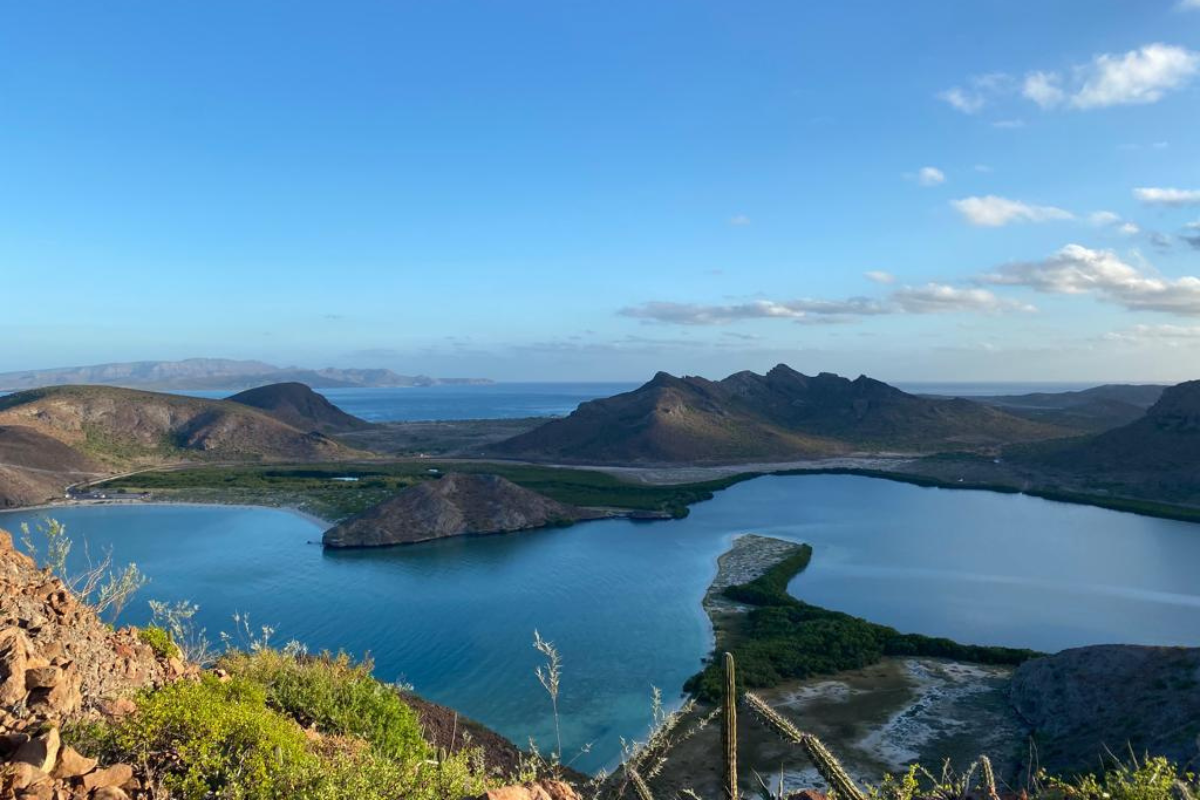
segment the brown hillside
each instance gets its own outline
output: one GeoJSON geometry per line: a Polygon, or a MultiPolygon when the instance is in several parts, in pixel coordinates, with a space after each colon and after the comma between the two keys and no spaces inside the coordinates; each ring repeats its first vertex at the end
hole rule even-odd
{"type": "Polygon", "coordinates": [[[345,412],[303,383],[292,382],[274,384],[245,391],[226,398],[231,402],[259,409],[281,421],[299,430],[333,434],[364,430],[373,427],[370,423],[345,412]]]}
{"type": "Polygon", "coordinates": [[[856,451],[932,452],[992,446],[1007,442],[1036,440],[1064,435],[1059,428],[1023,419],[967,400],[918,397],[864,376],[852,381],[826,372],[811,378],[781,364],[764,375],[743,371],[718,382],[696,377],[678,378],[661,372],[648,383],[634,391],[581,405],[574,413],[495,446],[499,454],[525,458],[604,463],[629,462],[728,462],[829,456],[856,451]]]}
{"type": "Polygon", "coordinates": [[[347,454],[346,448],[320,434],[300,431],[258,410],[233,403],[109,387],[69,386],[27,391],[0,398],[0,426],[24,426],[70,447],[88,459],[114,468],[198,458],[232,460],[331,460],[347,454]]]}

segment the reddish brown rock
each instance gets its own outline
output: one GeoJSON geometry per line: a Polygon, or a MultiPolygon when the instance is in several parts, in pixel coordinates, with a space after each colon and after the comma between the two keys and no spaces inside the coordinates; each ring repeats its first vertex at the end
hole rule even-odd
{"type": "Polygon", "coordinates": [[[579,796],[571,786],[562,781],[548,780],[540,780],[529,784],[508,786],[491,790],[479,796],[476,800],[580,800],[579,796]]]}
{"type": "Polygon", "coordinates": [[[51,772],[56,764],[61,744],[60,736],[57,728],[51,728],[44,733],[29,740],[18,749],[12,758],[14,762],[28,764],[45,773],[51,772]]]}
{"type": "Polygon", "coordinates": [[[90,796],[90,800],[129,800],[129,795],[124,791],[117,787],[106,786],[96,789],[90,796]]]}
{"type": "Polygon", "coordinates": [[[0,775],[4,775],[13,790],[21,790],[43,782],[49,781],[49,775],[30,764],[22,762],[17,762],[0,768],[0,775]]]}
{"type": "Polygon", "coordinates": [[[83,785],[87,790],[114,787],[120,787],[130,782],[133,777],[133,770],[129,765],[117,764],[104,769],[95,770],[83,777],[83,785]]]}
{"type": "Polygon", "coordinates": [[[26,670],[25,676],[25,682],[27,690],[46,689],[55,687],[59,682],[62,672],[57,666],[45,666],[26,670]]]}
{"type": "Polygon", "coordinates": [[[52,773],[53,777],[60,779],[74,778],[83,776],[95,770],[98,764],[96,759],[85,757],[72,748],[68,746],[62,749],[56,766],[52,773]]]}

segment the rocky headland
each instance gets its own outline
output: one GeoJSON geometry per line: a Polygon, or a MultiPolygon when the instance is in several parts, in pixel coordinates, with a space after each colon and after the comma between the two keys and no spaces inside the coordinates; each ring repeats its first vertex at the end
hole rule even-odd
{"type": "Polygon", "coordinates": [[[322,539],[325,546],[334,548],[383,546],[415,543],[456,536],[508,533],[604,517],[604,513],[560,503],[496,475],[454,473],[418,484],[326,531],[322,539]]]}

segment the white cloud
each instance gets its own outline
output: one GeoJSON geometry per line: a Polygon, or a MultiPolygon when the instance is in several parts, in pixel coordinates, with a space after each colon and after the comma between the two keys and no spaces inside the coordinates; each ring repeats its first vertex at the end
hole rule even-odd
{"type": "Polygon", "coordinates": [[[967,88],[956,86],[938,93],[937,97],[964,114],[976,114],[987,105],[991,97],[1006,90],[1012,80],[1007,74],[998,72],[972,77],[967,88]]]}
{"type": "Polygon", "coordinates": [[[1178,0],[1177,9],[1182,10],[1200,10],[1200,0],[1178,0]]]}
{"type": "Polygon", "coordinates": [[[1013,310],[1031,311],[1036,310],[1031,306],[1000,298],[990,291],[977,288],[960,288],[944,284],[931,283],[918,287],[905,287],[894,292],[891,297],[898,307],[906,313],[919,314],[970,312],[996,313],[1013,310]]]}
{"type": "Polygon", "coordinates": [[[1070,100],[1071,106],[1081,109],[1101,108],[1117,105],[1156,103],[1168,91],[1182,87],[1200,71],[1200,54],[1181,47],[1155,43],[1120,55],[1106,54],[1095,57],[1090,64],[1076,69],[1077,77],[1083,81],[1070,100]]]}
{"type": "Polygon", "coordinates": [[[1173,188],[1149,187],[1134,188],[1133,193],[1136,199],[1145,204],[1150,205],[1182,206],[1200,204],[1200,190],[1188,190],[1173,188]]]}
{"type": "Polygon", "coordinates": [[[1073,215],[1068,211],[1052,206],[1037,206],[992,195],[980,197],[974,196],[952,201],[951,204],[973,225],[988,227],[999,227],[1015,222],[1041,222],[1072,219],[1073,215]]]}
{"type": "Polygon", "coordinates": [[[867,278],[873,282],[880,284],[893,284],[896,280],[895,276],[888,272],[887,271],[874,270],[864,273],[867,278]]]}
{"type": "Polygon", "coordinates": [[[758,300],[744,303],[723,305],[708,305],[653,301],[620,310],[620,316],[678,325],[717,325],[752,319],[788,319],[802,322],[812,317],[833,318],[851,316],[864,316],[888,313],[886,309],[876,301],[866,298],[852,298],[842,301],[829,301],[806,299],[787,301],[758,300]]]}
{"type": "Polygon", "coordinates": [[[1061,87],[1061,78],[1057,73],[1036,71],[1026,75],[1022,90],[1022,94],[1044,109],[1052,108],[1061,104],[1065,98],[1065,93],[1061,87]]]}
{"type": "Polygon", "coordinates": [[[748,225],[752,222],[749,217],[743,214],[737,214],[729,219],[729,224],[735,226],[744,226],[748,225]]]}
{"type": "Polygon", "coordinates": [[[944,183],[946,179],[945,175],[940,169],[931,166],[921,167],[917,174],[917,182],[922,186],[929,187],[938,185],[944,183]]]}
{"type": "Polygon", "coordinates": [[[1040,292],[1077,295],[1093,293],[1132,310],[1154,311],[1200,316],[1200,277],[1187,276],[1172,280],[1148,273],[1123,261],[1112,251],[1091,249],[1071,243],[1043,261],[1010,263],[981,278],[981,282],[994,285],[1024,286],[1040,292]]]}
{"type": "Polygon", "coordinates": [[[1140,228],[1134,223],[1123,220],[1121,216],[1111,211],[1098,211],[1090,214],[1088,218],[1091,223],[1098,227],[1113,229],[1124,235],[1135,235],[1140,233],[1140,228]]]}
{"type": "Polygon", "coordinates": [[[1200,326],[1184,326],[1165,324],[1161,325],[1137,325],[1122,331],[1116,331],[1105,334],[1104,338],[1109,341],[1137,344],[1153,343],[1157,345],[1165,344],[1176,345],[1191,341],[1200,342],[1200,326]]]}
{"type": "Polygon", "coordinates": [[[966,114],[975,114],[985,106],[986,102],[982,94],[965,90],[958,87],[953,87],[936,95],[957,110],[966,114]]]}

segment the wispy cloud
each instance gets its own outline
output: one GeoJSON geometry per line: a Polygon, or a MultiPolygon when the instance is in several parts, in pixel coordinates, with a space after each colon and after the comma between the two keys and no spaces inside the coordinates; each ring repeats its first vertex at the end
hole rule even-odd
{"type": "Polygon", "coordinates": [[[903,312],[915,314],[928,314],[969,312],[996,313],[1006,311],[1035,311],[1032,306],[999,297],[989,290],[975,288],[961,288],[939,283],[929,283],[923,286],[902,288],[892,294],[891,299],[903,312]]]}
{"type": "Polygon", "coordinates": [[[729,219],[729,224],[735,226],[745,226],[750,224],[751,222],[750,218],[744,214],[737,214],[729,219]]]}
{"type": "Polygon", "coordinates": [[[888,285],[895,283],[896,279],[894,275],[888,272],[880,270],[873,270],[864,273],[869,280],[875,283],[888,285]]]}
{"type": "Polygon", "coordinates": [[[936,96],[960,112],[970,115],[978,113],[998,94],[1003,93],[1011,83],[1011,77],[1004,73],[997,72],[972,77],[965,86],[955,86],[940,92],[936,96]]]}
{"type": "Polygon", "coordinates": [[[1024,286],[1040,292],[1071,295],[1094,294],[1131,310],[1164,312],[1185,315],[1200,315],[1200,277],[1187,276],[1176,279],[1167,279],[1147,272],[1123,261],[1113,251],[1092,249],[1076,244],[1070,244],[1045,260],[1007,264],[981,277],[980,282],[993,285],[1024,286]]]}
{"type": "Polygon", "coordinates": [[[1192,10],[1200,10],[1200,0],[1179,0],[1176,8],[1183,11],[1192,10]]]}
{"type": "Polygon", "coordinates": [[[744,303],[711,305],[653,301],[622,309],[619,314],[626,317],[676,325],[718,325],[752,319],[784,319],[796,321],[811,321],[815,318],[828,317],[866,316],[888,313],[878,301],[860,297],[839,301],[804,299],[785,301],[757,300],[744,303]]]}
{"type": "Polygon", "coordinates": [[[1062,103],[1066,96],[1061,86],[1061,77],[1055,73],[1036,71],[1026,75],[1023,85],[1022,94],[1044,109],[1054,107],[1062,103]]]}
{"type": "Polygon", "coordinates": [[[1120,331],[1116,331],[1105,334],[1104,339],[1118,342],[1138,344],[1152,343],[1156,345],[1192,342],[1200,343],[1200,326],[1185,326],[1166,324],[1160,325],[1139,325],[1120,331]]]}
{"type": "Polygon", "coordinates": [[[940,185],[946,181],[946,177],[943,171],[933,166],[925,166],[920,169],[916,176],[916,180],[919,185],[926,187],[930,187],[940,185]]]}
{"type": "Polygon", "coordinates": [[[1094,226],[1114,230],[1124,235],[1135,235],[1140,233],[1140,228],[1134,223],[1125,220],[1117,213],[1110,211],[1097,211],[1089,214],[1088,219],[1094,226]]]}
{"type": "Polygon", "coordinates": [[[952,205],[972,225],[987,227],[998,227],[1017,222],[1042,222],[1072,219],[1073,215],[1068,211],[1052,206],[1033,205],[993,195],[979,197],[974,196],[952,201],[952,205]]]}
{"type": "Polygon", "coordinates": [[[1200,205],[1200,190],[1156,187],[1140,187],[1133,190],[1134,197],[1145,205],[1175,206],[1200,205]]]}

